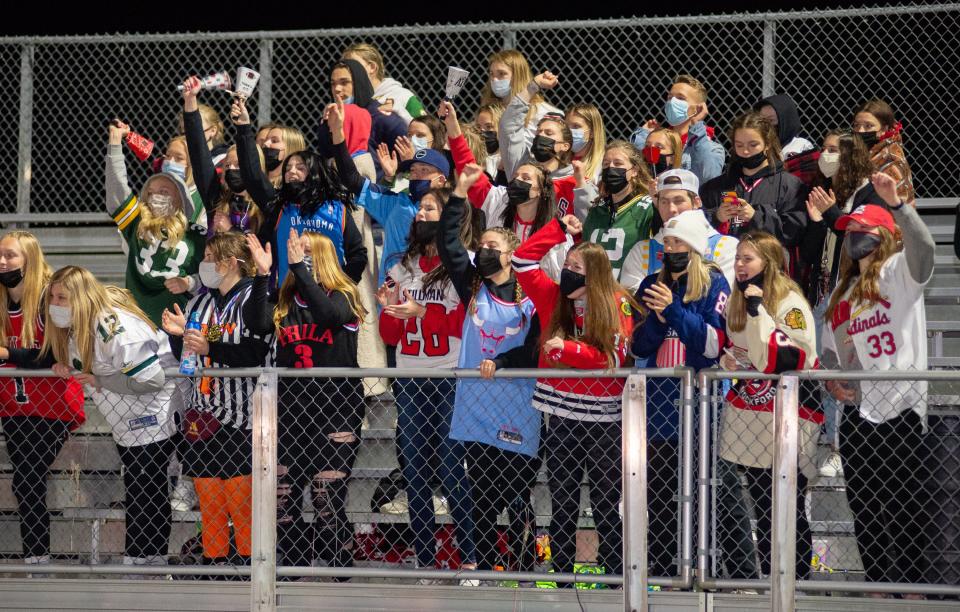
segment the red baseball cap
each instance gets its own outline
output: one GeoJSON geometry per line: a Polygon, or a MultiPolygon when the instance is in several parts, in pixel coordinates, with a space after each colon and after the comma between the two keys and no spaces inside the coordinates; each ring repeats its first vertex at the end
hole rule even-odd
{"type": "Polygon", "coordinates": [[[842,231],[846,229],[850,221],[855,221],[865,226],[874,227],[883,227],[892,233],[895,233],[896,225],[892,216],[888,210],[882,206],[871,204],[867,204],[858,207],[850,213],[839,218],[835,225],[835,229],[842,231]]]}

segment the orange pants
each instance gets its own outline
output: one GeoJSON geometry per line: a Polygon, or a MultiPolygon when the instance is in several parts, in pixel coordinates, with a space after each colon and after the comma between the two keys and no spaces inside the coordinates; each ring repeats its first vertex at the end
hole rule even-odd
{"type": "Polygon", "coordinates": [[[199,502],[202,524],[203,557],[210,558],[227,557],[229,553],[230,536],[229,519],[233,522],[236,549],[239,555],[251,556],[252,492],[252,476],[241,476],[229,479],[211,478],[194,478],[194,483],[199,502]]]}

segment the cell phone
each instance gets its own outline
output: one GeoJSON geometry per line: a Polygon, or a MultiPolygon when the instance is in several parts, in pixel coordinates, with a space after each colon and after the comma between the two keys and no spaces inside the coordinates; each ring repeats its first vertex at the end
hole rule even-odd
{"type": "Polygon", "coordinates": [[[726,201],[731,201],[739,205],[739,197],[735,191],[728,191],[723,193],[723,199],[726,203],[726,201]]]}

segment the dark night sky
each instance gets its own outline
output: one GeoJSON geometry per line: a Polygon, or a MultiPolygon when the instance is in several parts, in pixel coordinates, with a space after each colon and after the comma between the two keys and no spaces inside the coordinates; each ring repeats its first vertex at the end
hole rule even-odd
{"type": "MultiPolygon", "coordinates": [[[[547,9],[551,4],[542,0],[511,6],[510,13],[495,13],[490,9],[498,3],[487,1],[424,2],[419,9],[416,3],[395,1],[390,3],[362,2],[363,10],[357,10],[358,4],[346,0],[310,3],[296,0],[276,3],[261,0],[255,3],[219,2],[199,3],[210,9],[188,14],[179,9],[187,3],[128,0],[124,2],[92,2],[53,6],[45,3],[30,3],[17,18],[3,20],[0,31],[4,35],[87,34],[117,32],[248,31],[396,25],[407,23],[445,23],[471,21],[532,21],[621,17],[640,14],[648,16],[798,9],[833,8],[845,5],[839,1],[789,2],[780,0],[760,3],[753,3],[693,0],[678,4],[662,2],[652,7],[644,7],[635,1],[612,0],[591,4],[576,12],[547,9]],[[415,7],[404,16],[397,16],[401,7],[415,7]],[[264,7],[271,7],[266,15],[264,7]]],[[[559,8],[560,2],[551,5],[559,8]]]]}

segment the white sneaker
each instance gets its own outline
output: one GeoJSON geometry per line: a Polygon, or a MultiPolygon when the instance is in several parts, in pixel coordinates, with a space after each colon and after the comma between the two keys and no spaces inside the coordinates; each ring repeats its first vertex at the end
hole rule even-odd
{"type": "Polygon", "coordinates": [[[393,500],[385,504],[380,507],[381,512],[387,514],[399,515],[407,513],[408,509],[408,501],[406,491],[401,490],[393,500]]]}
{"type": "Polygon", "coordinates": [[[822,463],[819,469],[819,476],[827,478],[836,478],[843,475],[843,470],[841,457],[837,451],[832,451],[822,463]]]}
{"type": "Polygon", "coordinates": [[[197,497],[192,479],[182,475],[178,480],[177,484],[171,494],[170,501],[172,511],[188,512],[194,509],[197,503],[197,497]]]}

